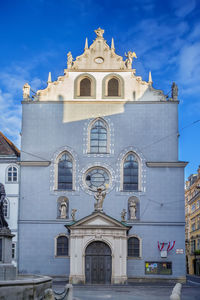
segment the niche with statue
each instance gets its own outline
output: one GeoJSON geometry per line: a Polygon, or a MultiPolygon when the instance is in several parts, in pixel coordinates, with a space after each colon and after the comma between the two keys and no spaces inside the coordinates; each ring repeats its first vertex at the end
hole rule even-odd
{"type": "Polygon", "coordinates": [[[65,219],[69,218],[69,202],[68,198],[64,197],[65,196],[60,196],[57,200],[57,218],[61,219],[65,219]]]}
{"type": "Polygon", "coordinates": [[[140,216],[140,206],[139,199],[137,197],[133,196],[129,198],[128,203],[128,220],[130,221],[139,220],[140,216]]]}

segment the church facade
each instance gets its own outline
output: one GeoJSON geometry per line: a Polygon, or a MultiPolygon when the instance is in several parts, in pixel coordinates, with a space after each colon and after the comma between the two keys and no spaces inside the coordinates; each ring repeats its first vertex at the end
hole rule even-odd
{"type": "Polygon", "coordinates": [[[71,283],[108,283],[121,284],[128,280],[147,279],[185,279],[184,218],[184,168],[186,163],[178,160],[178,96],[177,86],[173,83],[171,99],[164,95],[162,91],[153,88],[151,74],[148,83],[142,79],[132,67],[136,54],[130,51],[126,54],[126,60],[115,53],[114,39],[108,46],[103,36],[104,32],[101,28],[95,30],[96,38],[90,47],[86,38],[84,53],[74,60],[70,51],[67,57],[67,65],[63,76],[59,76],[56,81],[52,81],[50,73],[46,89],[37,91],[33,98],[30,97],[30,86],[25,84],[23,90],[22,112],[21,176],[19,220],[19,272],[69,277],[71,283]]]}

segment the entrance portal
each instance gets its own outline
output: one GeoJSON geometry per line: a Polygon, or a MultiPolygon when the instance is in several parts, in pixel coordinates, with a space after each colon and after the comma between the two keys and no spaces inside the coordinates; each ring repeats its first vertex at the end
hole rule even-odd
{"type": "Polygon", "coordinates": [[[85,271],[86,283],[101,284],[111,283],[111,275],[112,265],[111,250],[109,246],[103,242],[97,241],[95,242],[91,242],[86,249],[85,256],[85,271]]]}

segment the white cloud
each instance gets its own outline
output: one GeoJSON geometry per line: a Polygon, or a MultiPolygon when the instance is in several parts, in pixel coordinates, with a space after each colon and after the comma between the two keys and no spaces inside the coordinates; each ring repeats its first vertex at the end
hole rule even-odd
{"type": "Polygon", "coordinates": [[[175,7],[175,14],[176,16],[184,18],[185,17],[189,14],[195,9],[196,5],[196,1],[194,0],[177,0],[172,2],[173,4],[174,9],[175,7]]]}

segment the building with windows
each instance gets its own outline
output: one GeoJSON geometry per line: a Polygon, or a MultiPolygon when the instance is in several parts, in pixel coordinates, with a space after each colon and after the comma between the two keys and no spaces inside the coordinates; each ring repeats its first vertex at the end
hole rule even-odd
{"type": "Polygon", "coordinates": [[[196,174],[191,174],[186,182],[185,189],[185,206],[186,226],[185,230],[186,240],[186,252],[187,270],[189,274],[200,275],[200,165],[196,174]]]}
{"type": "Polygon", "coordinates": [[[11,231],[14,235],[12,242],[12,254],[13,262],[16,266],[17,259],[16,254],[18,235],[18,210],[19,188],[19,166],[18,164],[20,156],[20,152],[14,144],[0,131],[0,182],[4,185],[6,194],[6,198],[4,202],[4,215],[11,231]]]}
{"type": "Polygon", "coordinates": [[[137,55],[129,50],[125,60],[115,53],[114,39],[108,46],[103,36],[104,32],[101,28],[95,30],[96,38],[89,47],[87,38],[83,54],[73,59],[70,51],[67,56],[67,66],[63,75],[52,81],[50,72],[48,78],[47,87],[30,97],[30,87],[28,83],[24,85],[22,107],[23,112],[22,125],[21,188],[19,223],[19,272],[68,276],[71,283],[125,283],[127,280],[157,278],[185,280],[184,234],[185,230],[184,207],[184,168],[187,163],[178,161],[178,109],[177,86],[173,83],[171,99],[164,95],[162,91],[153,88],[150,72],[148,82],[143,80],[132,67],[133,60],[137,55]],[[182,249],[179,254],[176,249],[182,249]]]}

